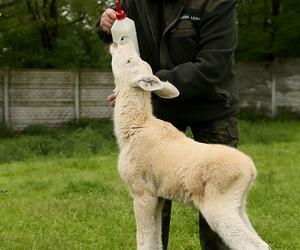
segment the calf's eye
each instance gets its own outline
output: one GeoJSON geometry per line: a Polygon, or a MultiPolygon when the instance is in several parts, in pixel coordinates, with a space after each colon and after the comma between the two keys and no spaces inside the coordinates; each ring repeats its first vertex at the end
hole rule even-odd
{"type": "Polygon", "coordinates": [[[122,36],[120,39],[120,44],[122,45],[126,44],[127,39],[126,36],[122,36]]]}

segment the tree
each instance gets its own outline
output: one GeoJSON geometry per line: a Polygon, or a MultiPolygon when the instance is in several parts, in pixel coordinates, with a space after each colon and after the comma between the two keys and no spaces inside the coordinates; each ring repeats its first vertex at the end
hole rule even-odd
{"type": "Polygon", "coordinates": [[[75,0],[68,1],[64,0],[7,0],[0,3],[0,66],[8,65],[12,67],[81,67],[108,67],[108,58],[106,55],[105,46],[96,36],[94,28],[96,20],[106,5],[106,1],[99,1],[95,0],[86,2],[75,0]]]}
{"type": "Polygon", "coordinates": [[[300,46],[299,42],[300,36],[300,9],[300,4],[298,0],[287,0],[283,1],[279,0],[238,0],[238,7],[239,33],[239,47],[237,55],[240,60],[266,60],[271,61],[276,57],[293,57],[300,56],[300,46]]]}
{"type": "Polygon", "coordinates": [[[41,35],[42,39],[43,48],[47,50],[53,50],[54,43],[57,37],[58,33],[58,27],[59,25],[58,20],[58,16],[57,1],[55,0],[47,1],[49,0],[43,0],[42,2],[37,0],[26,0],[27,7],[30,14],[32,15],[33,19],[37,26],[41,35]]]}
{"type": "MultiPolygon", "coordinates": [[[[91,0],[87,1],[77,0],[0,0],[0,66],[39,68],[94,68],[109,69],[109,57],[106,46],[96,36],[94,27],[97,19],[105,8],[113,3],[113,0],[91,0]]],[[[300,56],[300,0],[237,0],[239,35],[239,44],[237,55],[237,60],[249,60],[253,61],[262,60],[272,61],[276,57],[293,57],[300,56]]]]}

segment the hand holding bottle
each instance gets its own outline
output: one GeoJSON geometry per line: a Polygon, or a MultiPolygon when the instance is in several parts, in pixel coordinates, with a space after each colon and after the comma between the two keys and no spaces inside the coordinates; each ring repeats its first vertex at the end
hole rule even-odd
{"type": "Polygon", "coordinates": [[[110,8],[109,8],[105,10],[101,16],[100,21],[100,28],[105,32],[109,34],[111,34],[111,30],[112,26],[114,23],[116,19],[116,11],[110,8]]]}

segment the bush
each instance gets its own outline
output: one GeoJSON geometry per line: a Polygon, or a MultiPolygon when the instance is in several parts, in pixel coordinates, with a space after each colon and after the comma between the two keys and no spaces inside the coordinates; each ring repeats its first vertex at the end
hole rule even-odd
{"type": "Polygon", "coordinates": [[[72,120],[68,122],[63,125],[63,128],[69,130],[75,130],[81,128],[89,128],[96,131],[101,134],[104,138],[109,139],[115,139],[113,129],[112,121],[108,119],[98,119],[82,118],[84,119],[76,120],[72,120]]]}
{"type": "Polygon", "coordinates": [[[239,113],[239,119],[241,120],[254,121],[272,121],[270,120],[281,121],[300,120],[300,112],[295,111],[288,107],[278,107],[276,116],[273,119],[270,115],[270,111],[257,109],[255,108],[249,107],[245,107],[241,109],[239,113]]]}
{"type": "Polygon", "coordinates": [[[0,138],[8,138],[13,136],[14,134],[12,129],[4,123],[0,123],[0,138]]]}
{"type": "Polygon", "coordinates": [[[27,126],[22,132],[22,134],[27,135],[46,135],[50,134],[51,130],[47,125],[43,124],[34,124],[27,126]]]}
{"type": "Polygon", "coordinates": [[[103,155],[116,151],[117,149],[116,141],[114,137],[112,122],[108,120],[99,120],[85,119],[83,120],[67,122],[62,128],[52,129],[44,125],[33,125],[29,126],[16,138],[7,142],[0,142],[0,163],[4,163],[28,159],[33,159],[41,157],[70,157],[78,155],[83,156],[89,156],[98,154],[103,155]]]}

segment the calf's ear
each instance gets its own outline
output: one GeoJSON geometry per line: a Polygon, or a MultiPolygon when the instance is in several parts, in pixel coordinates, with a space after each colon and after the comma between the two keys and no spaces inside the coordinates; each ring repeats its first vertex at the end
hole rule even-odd
{"type": "Polygon", "coordinates": [[[179,92],[177,88],[173,85],[167,81],[166,82],[162,82],[159,78],[153,75],[149,76],[144,76],[136,80],[135,81],[134,83],[146,91],[152,91],[158,96],[162,98],[169,99],[179,96],[179,92]]]}
{"type": "Polygon", "coordinates": [[[178,97],[180,93],[178,89],[173,85],[167,81],[163,82],[162,81],[163,87],[164,88],[154,91],[154,92],[156,95],[162,98],[169,99],[173,98],[178,97]]]}
{"type": "Polygon", "coordinates": [[[144,76],[139,78],[134,81],[135,84],[146,91],[154,91],[159,90],[163,88],[163,84],[160,80],[160,79],[153,75],[149,75],[151,76],[144,76]]]}

